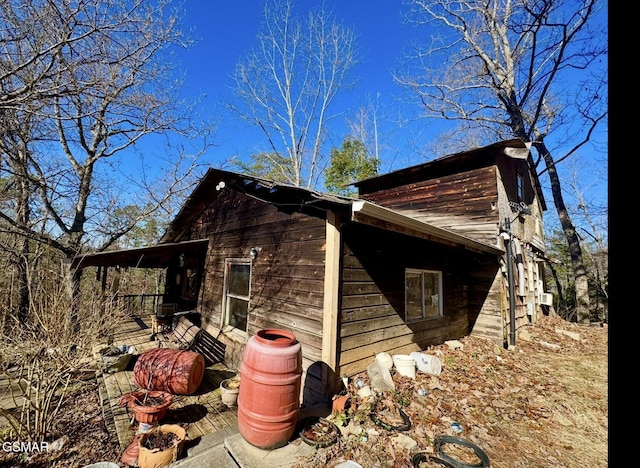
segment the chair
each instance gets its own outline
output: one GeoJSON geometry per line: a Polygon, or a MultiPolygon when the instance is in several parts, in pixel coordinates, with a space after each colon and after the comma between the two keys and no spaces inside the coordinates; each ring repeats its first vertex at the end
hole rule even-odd
{"type": "Polygon", "coordinates": [[[152,319],[152,335],[154,335],[161,331],[171,331],[174,315],[177,310],[177,303],[163,303],[157,305],[154,317],[152,319]]]}

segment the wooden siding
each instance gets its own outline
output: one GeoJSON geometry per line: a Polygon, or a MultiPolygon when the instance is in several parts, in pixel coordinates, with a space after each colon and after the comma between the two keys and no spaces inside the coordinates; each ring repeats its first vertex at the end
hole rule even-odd
{"type": "MultiPolygon", "coordinates": [[[[544,240],[542,220],[542,209],[541,202],[536,196],[531,177],[525,177],[524,194],[524,202],[530,210],[531,214],[520,214],[510,206],[510,202],[517,201],[515,181],[518,168],[524,174],[528,174],[526,162],[506,158],[500,161],[500,167],[498,183],[498,205],[501,216],[501,226],[506,228],[504,219],[508,218],[510,222],[510,232],[520,243],[522,254],[519,259],[513,246],[512,262],[515,288],[515,312],[516,330],[535,321],[537,314],[542,312],[538,303],[538,299],[540,292],[538,285],[540,279],[536,259],[537,253],[544,251],[544,240]],[[522,269],[524,289],[524,295],[519,295],[520,272],[518,268],[518,261],[522,262],[522,269]]],[[[509,344],[509,334],[511,326],[511,312],[509,308],[509,292],[506,271],[502,276],[502,301],[503,307],[502,320],[505,330],[504,342],[509,344]]],[[[504,262],[508,260],[505,254],[504,262]]],[[[504,241],[500,243],[504,248],[504,241]]]]}
{"type": "MultiPolygon", "coordinates": [[[[516,295],[516,329],[534,321],[537,313],[541,311],[538,304],[540,277],[536,263],[537,254],[544,251],[544,242],[542,218],[543,202],[538,196],[533,175],[526,160],[507,157],[499,151],[480,159],[468,159],[457,168],[453,157],[447,167],[436,164],[432,167],[425,166],[417,173],[407,172],[405,178],[388,179],[378,182],[364,183],[361,197],[433,225],[458,233],[482,242],[504,248],[504,244],[498,235],[506,227],[505,218],[511,222],[511,233],[520,240],[522,250],[523,278],[526,292],[522,295],[516,295]],[[512,203],[524,203],[531,213],[519,215],[512,203]],[[522,198],[518,198],[517,173],[524,175],[522,198]]],[[[488,276],[484,273],[479,273],[486,287],[478,288],[477,291],[489,291],[469,298],[474,312],[470,316],[475,318],[470,324],[470,329],[473,334],[489,338],[498,343],[507,343],[511,320],[509,306],[507,273],[491,265],[488,269],[496,273],[487,286],[488,276]]],[[[517,286],[520,280],[515,254],[513,261],[514,282],[517,286]]]]}
{"type": "Polygon", "coordinates": [[[456,174],[446,175],[436,178],[399,186],[390,189],[362,194],[363,198],[425,222],[461,234],[490,245],[495,245],[499,224],[498,210],[496,205],[497,199],[496,166],[490,166],[456,174]]]}
{"type": "Polygon", "coordinates": [[[320,359],[322,346],[322,325],[324,274],[325,223],[323,219],[299,214],[288,214],[281,212],[274,206],[232,191],[222,191],[194,221],[185,234],[190,238],[210,238],[210,243],[205,262],[205,272],[202,282],[199,300],[199,308],[202,314],[203,327],[227,345],[227,365],[239,367],[247,338],[262,328],[277,328],[291,331],[301,343],[305,361],[312,362],[320,359]],[[222,302],[225,258],[249,258],[249,251],[253,246],[261,249],[251,268],[251,293],[247,334],[222,330],[222,302]]]}
{"type": "Polygon", "coordinates": [[[497,161],[499,165],[498,178],[498,206],[500,215],[499,224],[504,227],[505,218],[511,219],[511,232],[522,241],[534,245],[540,250],[544,250],[544,241],[542,221],[542,210],[541,201],[536,195],[531,174],[525,161],[508,158],[501,158],[497,161]],[[524,175],[523,200],[518,200],[516,181],[518,171],[524,175]],[[516,210],[510,206],[510,202],[515,203],[523,202],[532,213],[519,215],[516,210]]]}
{"type": "Polygon", "coordinates": [[[471,334],[477,336],[490,339],[500,346],[508,341],[508,301],[506,289],[506,276],[505,278],[499,269],[494,276],[493,281],[489,288],[488,294],[484,297],[480,296],[474,299],[474,303],[480,307],[480,311],[475,322],[471,323],[471,334]]]}
{"type": "Polygon", "coordinates": [[[365,370],[377,353],[403,354],[424,349],[430,345],[461,337],[468,333],[476,319],[496,273],[497,261],[494,256],[472,253],[367,226],[351,224],[343,228],[343,259],[341,289],[339,375],[351,375],[365,370]],[[443,292],[444,316],[408,324],[404,322],[404,277],[406,268],[414,268],[443,271],[443,292]]]}

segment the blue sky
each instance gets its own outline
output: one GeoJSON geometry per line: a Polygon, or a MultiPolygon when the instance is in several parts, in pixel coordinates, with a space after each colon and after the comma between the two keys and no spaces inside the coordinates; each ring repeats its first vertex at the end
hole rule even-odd
{"type": "MultiPolygon", "coordinates": [[[[263,0],[184,0],[185,15],[182,26],[184,30],[193,29],[191,34],[199,43],[180,53],[179,59],[187,77],[184,92],[191,95],[206,94],[204,105],[207,110],[222,119],[218,124],[215,140],[216,147],[207,152],[207,162],[217,166],[235,155],[246,160],[249,155],[267,149],[262,135],[227,116],[221,103],[230,99],[231,74],[241,55],[255,45],[262,13],[263,0]]],[[[357,86],[342,95],[334,109],[347,114],[363,104],[368,97],[375,97],[378,93],[382,113],[389,116],[382,138],[389,142],[385,152],[383,147],[381,173],[420,163],[426,160],[408,146],[409,137],[425,142],[434,141],[438,133],[437,125],[418,121],[406,127],[393,122],[393,116],[401,109],[406,119],[414,109],[400,105],[397,99],[404,91],[394,83],[390,71],[399,64],[405,46],[415,32],[414,28],[403,21],[401,13],[407,10],[403,0],[326,0],[325,5],[333,11],[335,18],[356,31],[360,53],[360,63],[353,72],[358,79],[357,86]]],[[[581,163],[584,186],[590,186],[596,170],[606,175],[589,189],[589,195],[607,204],[608,192],[607,168],[601,171],[603,159],[607,160],[606,129],[600,128],[605,144],[600,146],[600,154],[581,163]]],[[[347,132],[341,119],[340,124],[333,130],[334,146],[339,146],[347,132]]],[[[298,0],[297,8],[318,4],[315,0],[298,0]]],[[[547,189],[547,204],[550,212],[554,211],[552,197],[547,189]]],[[[568,175],[573,168],[564,162],[561,168],[568,175]]],[[[608,12],[605,1],[604,16],[608,12]]],[[[552,212],[548,218],[556,219],[552,212]]]]}
{"type": "MultiPolygon", "coordinates": [[[[238,0],[231,2],[196,0],[185,0],[186,15],[182,26],[186,30],[193,27],[192,36],[200,41],[179,56],[187,75],[185,92],[196,95],[205,93],[209,109],[216,109],[222,114],[221,101],[230,98],[231,74],[242,53],[251,49],[255,44],[262,13],[263,0],[238,0]]],[[[360,62],[353,71],[358,80],[355,88],[343,93],[335,108],[347,113],[359,107],[370,97],[380,94],[379,100],[391,116],[398,101],[394,98],[402,91],[393,81],[390,71],[398,63],[411,26],[404,24],[401,16],[402,2],[383,0],[328,0],[325,5],[332,10],[336,19],[355,30],[358,40],[360,62]]],[[[260,137],[256,132],[238,123],[234,124],[226,119],[218,127],[216,142],[220,145],[208,155],[217,163],[235,155],[246,157],[257,150],[250,136],[260,137]]],[[[394,154],[387,163],[387,171],[392,166],[396,169],[421,162],[421,158],[411,158],[407,151],[401,159],[394,154]]],[[[340,144],[347,130],[340,127],[334,134],[336,147],[340,144]]],[[[310,2],[298,1],[298,8],[310,2]]]]}
{"type": "MultiPolygon", "coordinates": [[[[237,0],[230,2],[199,0],[185,0],[186,16],[184,20],[184,28],[194,27],[193,36],[200,39],[200,43],[190,49],[183,57],[186,61],[190,78],[189,86],[196,92],[200,85],[204,91],[219,90],[228,82],[227,77],[232,71],[241,54],[256,44],[256,37],[262,12],[262,0],[237,0]]],[[[357,32],[363,63],[357,69],[363,78],[360,90],[369,89],[379,91],[395,88],[388,70],[401,54],[404,41],[407,37],[406,33],[411,27],[402,23],[400,12],[402,2],[383,0],[333,0],[326,3],[334,12],[337,19],[357,32]]],[[[299,1],[300,7],[308,2],[299,1]]]]}

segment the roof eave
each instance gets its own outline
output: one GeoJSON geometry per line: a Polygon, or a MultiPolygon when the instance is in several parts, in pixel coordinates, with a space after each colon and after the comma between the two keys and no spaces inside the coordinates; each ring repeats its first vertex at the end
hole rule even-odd
{"type": "Polygon", "coordinates": [[[172,254],[179,252],[187,252],[206,251],[210,239],[198,239],[183,242],[158,244],[144,247],[81,254],[71,259],[71,269],[81,269],[93,266],[113,266],[130,267],[163,268],[167,266],[172,254]]]}
{"type": "Polygon", "coordinates": [[[471,239],[467,237],[423,222],[382,206],[363,200],[355,200],[352,204],[352,211],[351,220],[365,224],[376,225],[380,227],[386,226],[394,230],[444,243],[465,248],[471,251],[500,255],[504,253],[502,249],[471,239]]]}

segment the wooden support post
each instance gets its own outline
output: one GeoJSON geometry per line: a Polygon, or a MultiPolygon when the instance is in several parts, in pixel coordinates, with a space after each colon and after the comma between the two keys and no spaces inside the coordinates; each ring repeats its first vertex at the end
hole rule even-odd
{"type": "Polygon", "coordinates": [[[326,232],[325,266],[324,287],[323,322],[322,351],[322,361],[335,371],[338,365],[337,348],[338,335],[339,305],[339,288],[341,257],[341,235],[339,227],[339,217],[333,212],[327,211],[326,232]]]}

